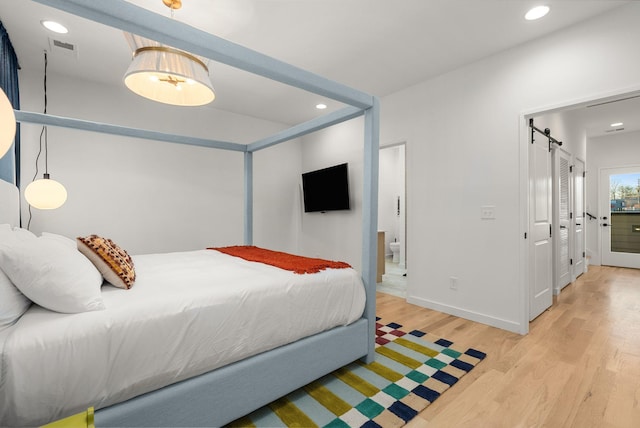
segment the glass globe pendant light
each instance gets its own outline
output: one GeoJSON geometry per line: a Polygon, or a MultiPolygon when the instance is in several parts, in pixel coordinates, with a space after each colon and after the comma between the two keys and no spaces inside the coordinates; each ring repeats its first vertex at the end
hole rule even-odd
{"type": "Polygon", "coordinates": [[[56,180],[51,179],[49,174],[45,173],[42,179],[38,179],[30,183],[25,190],[25,198],[30,205],[35,208],[45,210],[52,209],[56,209],[63,205],[67,198],[67,192],[64,186],[56,180]]]}

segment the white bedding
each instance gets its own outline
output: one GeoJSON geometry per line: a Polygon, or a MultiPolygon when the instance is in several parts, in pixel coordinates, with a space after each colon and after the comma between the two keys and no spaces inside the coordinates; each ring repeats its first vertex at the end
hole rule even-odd
{"type": "Polygon", "coordinates": [[[35,305],[12,327],[0,333],[1,366],[0,377],[0,426],[20,426],[41,424],[93,406],[98,409],[328,329],[353,322],[361,317],[365,302],[364,288],[357,272],[352,269],[328,269],[316,274],[299,275],[270,266],[247,261],[211,250],[134,256],[137,279],[132,289],[125,290],[106,285],[101,289],[107,310],[74,314],[55,313],[35,305]]]}

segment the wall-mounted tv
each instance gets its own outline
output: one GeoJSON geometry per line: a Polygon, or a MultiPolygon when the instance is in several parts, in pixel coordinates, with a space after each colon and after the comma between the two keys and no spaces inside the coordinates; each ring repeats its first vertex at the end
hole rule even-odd
{"type": "Polygon", "coordinates": [[[348,177],[348,164],[344,163],[330,167],[305,173],[302,174],[304,209],[305,212],[319,212],[350,209],[348,177]]]}

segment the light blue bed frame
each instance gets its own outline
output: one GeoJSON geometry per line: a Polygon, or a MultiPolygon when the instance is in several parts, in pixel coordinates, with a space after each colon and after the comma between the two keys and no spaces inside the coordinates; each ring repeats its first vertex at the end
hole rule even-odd
{"type": "Polygon", "coordinates": [[[97,411],[94,418],[97,427],[124,426],[220,426],[236,419],[358,358],[370,363],[374,357],[378,170],[380,106],[377,98],[251,50],[181,23],[153,13],[121,0],[98,1],[90,0],[33,0],[38,2],[124,31],[131,32],[204,57],[344,103],[347,107],[301,124],[250,144],[238,144],[230,142],[195,138],[23,111],[15,110],[17,121],[191,145],[244,152],[244,243],[249,246],[253,241],[253,152],[305,135],[360,116],[364,115],[364,151],[362,221],[362,278],[366,288],[366,307],[362,318],[349,326],[336,328],[161,389],[97,411]]]}

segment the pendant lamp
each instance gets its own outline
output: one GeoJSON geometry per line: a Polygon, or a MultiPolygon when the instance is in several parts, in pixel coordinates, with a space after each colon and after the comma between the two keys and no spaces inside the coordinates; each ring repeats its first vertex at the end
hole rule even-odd
{"type": "Polygon", "coordinates": [[[0,87],[0,158],[2,158],[9,150],[13,143],[16,130],[16,121],[13,108],[9,100],[4,91],[0,87]]]}
{"type": "Polygon", "coordinates": [[[133,92],[146,98],[163,103],[181,106],[198,106],[207,104],[213,101],[215,97],[215,93],[209,77],[208,70],[205,59],[180,50],[169,47],[149,39],[129,33],[124,34],[133,52],[133,59],[124,77],[124,83],[133,92]]]}
{"type": "Polygon", "coordinates": [[[56,209],[63,205],[66,201],[67,197],[67,192],[64,186],[56,180],[51,179],[49,174],[45,173],[42,179],[38,179],[30,183],[25,190],[25,198],[32,207],[43,210],[56,209]]]}
{"type": "MultiPolygon", "coordinates": [[[[215,93],[210,80],[206,59],[162,44],[152,40],[125,32],[125,36],[133,53],[133,59],[124,77],[124,83],[133,92],[146,98],[163,103],[182,106],[198,106],[207,104],[215,100],[215,93]]],[[[182,7],[182,0],[161,0],[171,11],[172,19],[174,11],[182,7]]]]}
{"type": "MultiPolygon", "coordinates": [[[[44,141],[45,172],[42,179],[34,179],[26,188],[24,194],[26,199],[30,206],[38,209],[47,210],[58,208],[64,204],[67,198],[67,192],[62,184],[50,178],[48,171],[48,129],[44,125],[40,137],[40,150],[42,151],[44,141]]],[[[47,54],[45,51],[44,56],[45,69],[44,67],[44,98],[45,100],[44,113],[47,114],[47,88],[46,84],[47,68],[47,54]]],[[[37,157],[36,159],[36,177],[38,173],[37,157]]]]}

